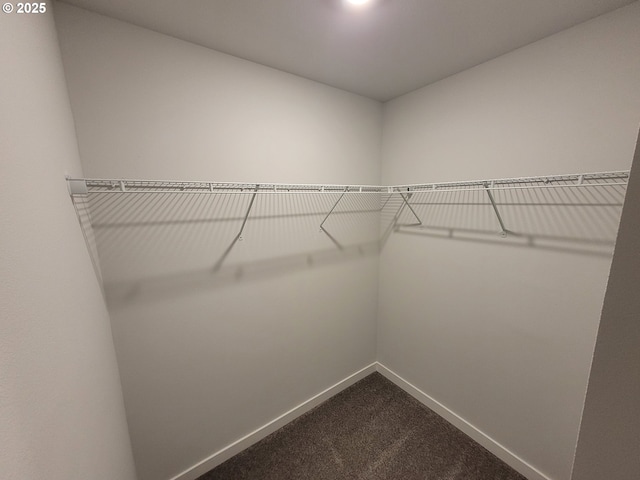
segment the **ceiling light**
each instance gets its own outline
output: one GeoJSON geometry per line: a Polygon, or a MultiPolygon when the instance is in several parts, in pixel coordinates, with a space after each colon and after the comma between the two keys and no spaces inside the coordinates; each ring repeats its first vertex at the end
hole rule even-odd
{"type": "Polygon", "coordinates": [[[354,5],[362,5],[369,2],[371,0],[346,0],[347,2],[348,3],[354,5]]]}

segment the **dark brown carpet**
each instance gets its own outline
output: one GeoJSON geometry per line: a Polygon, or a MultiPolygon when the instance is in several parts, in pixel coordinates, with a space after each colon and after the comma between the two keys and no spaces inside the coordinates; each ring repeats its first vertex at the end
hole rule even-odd
{"type": "Polygon", "coordinates": [[[202,476],[197,480],[286,480],[290,479],[313,480],[520,480],[527,480],[475,442],[378,373],[374,373],[202,476]]]}

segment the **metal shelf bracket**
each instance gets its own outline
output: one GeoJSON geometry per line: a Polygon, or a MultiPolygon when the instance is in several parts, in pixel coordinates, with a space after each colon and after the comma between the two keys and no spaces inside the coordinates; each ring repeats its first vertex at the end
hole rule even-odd
{"type": "MultiPolygon", "coordinates": [[[[406,197],[402,192],[398,191],[399,194],[403,200],[403,204],[402,209],[405,206],[409,208],[411,212],[417,220],[417,223],[405,224],[396,224],[396,226],[401,227],[405,227],[420,226],[423,224],[422,221],[408,201],[413,194],[410,192],[408,192],[406,197]]],[[[400,211],[395,219],[399,218],[399,214],[401,213],[400,211]]]]}
{"type": "Polygon", "coordinates": [[[484,183],[484,187],[491,203],[493,209],[495,213],[501,229],[501,233],[499,234],[503,237],[507,237],[508,231],[505,226],[502,218],[495,202],[491,189],[494,185],[494,182],[492,181],[490,186],[487,182],[484,183]]]}
{"type": "Polygon", "coordinates": [[[338,199],[324,218],[320,225],[320,232],[324,232],[332,241],[336,245],[338,249],[343,250],[344,247],[324,228],[325,221],[326,222],[335,209],[349,189],[350,188],[346,186],[344,190],[338,199]]]}
{"type": "Polygon", "coordinates": [[[259,185],[256,184],[254,192],[252,196],[239,231],[230,244],[215,264],[212,271],[216,272],[220,269],[224,261],[229,254],[232,250],[236,243],[243,240],[242,235],[259,189],[259,185]]]}

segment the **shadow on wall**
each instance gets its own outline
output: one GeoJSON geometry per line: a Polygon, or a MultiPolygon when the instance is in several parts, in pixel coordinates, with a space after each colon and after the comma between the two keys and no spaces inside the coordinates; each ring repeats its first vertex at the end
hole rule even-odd
{"type": "MultiPolygon", "coordinates": [[[[547,188],[530,185],[519,185],[518,188],[492,189],[495,210],[486,189],[454,189],[412,192],[407,194],[412,210],[404,209],[393,232],[408,235],[424,236],[462,241],[487,243],[513,247],[534,248],[577,254],[600,256],[612,256],[626,189],[626,185],[597,185],[581,188],[570,185],[547,188]],[[502,234],[501,221],[504,225],[506,235],[502,234]]],[[[391,205],[387,217],[399,201],[395,200],[391,205]]]]}
{"type": "Polygon", "coordinates": [[[89,249],[102,276],[105,295],[109,308],[114,309],[132,303],[189,293],[195,290],[221,287],[375,255],[379,254],[380,193],[312,193],[286,192],[254,194],[249,191],[244,194],[232,193],[142,193],[108,194],[97,192],[73,199],[89,249]]]}
{"type": "Polygon", "coordinates": [[[543,249],[583,255],[610,256],[613,250],[626,187],[622,185],[600,185],[584,188],[559,185],[549,188],[520,183],[516,188],[493,189],[491,198],[484,188],[452,188],[402,192],[339,192],[217,193],[131,192],[126,194],[95,192],[73,199],[98,276],[102,277],[106,299],[110,308],[115,309],[131,304],[272,277],[331,264],[377,255],[393,233],[495,244],[503,246],[543,249]],[[503,238],[496,209],[507,233],[503,238]]]}

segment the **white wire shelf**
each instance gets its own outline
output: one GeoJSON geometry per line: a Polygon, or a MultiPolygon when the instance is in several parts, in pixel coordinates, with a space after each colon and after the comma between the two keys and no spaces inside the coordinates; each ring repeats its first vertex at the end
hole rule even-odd
{"type": "MultiPolygon", "coordinates": [[[[346,251],[350,244],[344,237],[344,221],[334,221],[348,215],[378,215],[380,227],[387,223],[380,240],[381,245],[391,233],[403,229],[417,230],[440,227],[440,216],[446,213],[454,223],[460,220],[461,210],[453,211],[451,206],[472,205],[476,208],[489,208],[497,233],[504,237],[519,238],[523,236],[522,217],[529,215],[514,211],[514,205],[533,205],[550,207],[573,206],[614,209],[621,208],[630,171],[606,172],[402,185],[357,185],[167,181],[151,180],[67,178],[69,191],[77,211],[82,210],[90,230],[98,226],[104,245],[107,234],[102,227],[109,225],[119,228],[138,228],[162,225],[179,225],[203,222],[204,218],[188,209],[207,204],[206,220],[211,221],[217,207],[221,219],[236,222],[232,237],[224,241],[227,246],[212,265],[213,272],[220,270],[237,243],[242,240],[248,222],[277,217],[285,212],[284,218],[302,217],[317,218],[317,230],[339,250],[346,251]],[[280,195],[300,195],[286,200],[280,195]],[[262,211],[267,205],[274,210],[269,212],[262,211]]],[[[555,216],[562,215],[566,224],[573,218],[556,212],[555,216]]],[[[578,214],[584,226],[590,223],[582,214],[578,214]]],[[[596,210],[595,215],[605,216],[602,210],[596,210]]],[[[604,224],[608,217],[598,219],[604,224]]]]}
{"type": "Polygon", "coordinates": [[[602,187],[615,186],[626,186],[628,182],[629,171],[616,171],[614,172],[607,172],[527,177],[510,178],[479,180],[459,182],[449,182],[418,184],[396,185],[392,187],[394,191],[411,192],[424,192],[435,191],[439,192],[469,190],[484,190],[488,188],[492,190],[526,189],[602,187]]]}
{"type": "Polygon", "coordinates": [[[219,182],[196,182],[122,179],[97,179],[67,178],[70,195],[136,193],[168,193],[257,194],[273,193],[282,194],[355,193],[434,192],[486,190],[567,188],[584,188],[618,186],[627,186],[629,171],[606,172],[560,175],[477,180],[471,181],[410,184],[385,186],[377,185],[302,184],[219,182]]]}
{"type": "Polygon", "coordinates": [[[323,193],[380,193],[384,187],[372,185],[303,184],[255,183],[223,182],[196,182],[174,181],[137,180],[115,179],[82,179],[68,178],[69,186],[71,195],[124,193],[159,193],[234,194],[275,193],[280,194],[297,193],[312,194],[323,193]]]}

